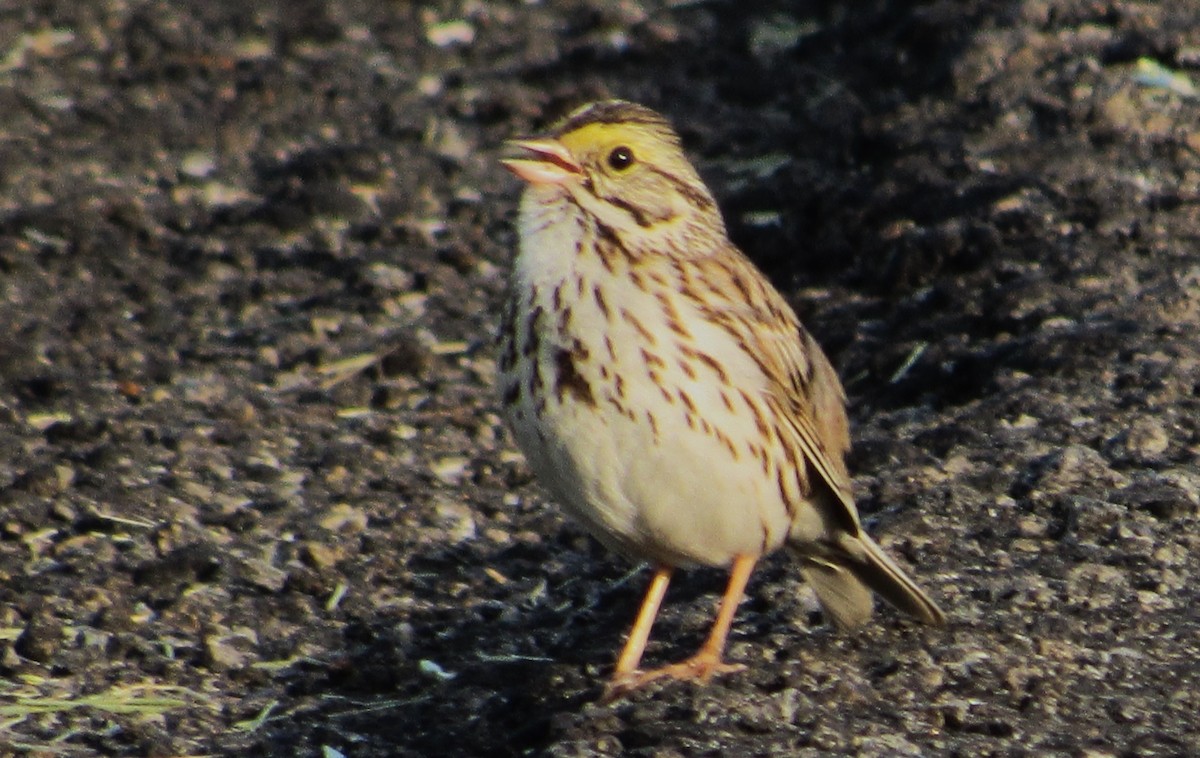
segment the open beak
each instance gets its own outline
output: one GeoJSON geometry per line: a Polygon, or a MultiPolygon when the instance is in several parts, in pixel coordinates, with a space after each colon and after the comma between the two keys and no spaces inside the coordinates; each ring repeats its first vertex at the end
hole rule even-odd
{"type": "Polygon", "coordinates": [[[505,158],[500,161],[504,166],[520,178],[532,184],[561,184],[579,177],[583,174],[583,169],[562,144],[555,139],[524,139],[509,141],[507,145],[525,151],[525,157],[505,158]]]}

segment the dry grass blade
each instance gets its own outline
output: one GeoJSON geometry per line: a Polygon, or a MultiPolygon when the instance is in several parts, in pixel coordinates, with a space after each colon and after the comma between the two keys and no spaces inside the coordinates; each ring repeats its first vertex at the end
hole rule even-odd
{"type": "Polygon", "coordinates": [[[60,697],[32,691],[7,693],[5,698],[11,702],[0,705],[0,718],[21,719],[33,715],[89,708],[115,714],[133,714],[156,715],[187,706],[190,701],[185,698],[204,699],[201,695],[184,687],[153,684],[135,684],[116,687],[101,693],[76,697],[60,697]]]}

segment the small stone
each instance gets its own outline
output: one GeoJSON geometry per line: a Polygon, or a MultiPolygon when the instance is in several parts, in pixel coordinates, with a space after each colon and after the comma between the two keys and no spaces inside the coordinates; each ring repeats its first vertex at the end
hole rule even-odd
{"type": "Polygon", "coordinates": [[[14,651],[23,657],[44,664],[50,663],[60,649],[63,639],[63,627],[60,621],[52,616],[39,613],[30,620],[14,643],[14,651]]]}
{"type": "Polygon", "coordinates": [[[306,563],[314,568],[325,569],[333,566],[343,558],[343,551],[317,542],[309,541],[303,544],[301,554],[306,563]]]}
{"type": "Polygon", "coordinates": [[[261,559],[248,559],[241,564],[241,577],[253,585],[272,592],[278,592],[283,589],[288,577],[288,573],[272,565],[268,561],[261,559]]]}
{"type": "Polygon", "coordinates": [[[1067,582],[1069,596],[1073,601],[1082,603],[1091,608],[1107,608],[1113,606],[1127,587],[1128,581],[1123,571],[1114,567],[1101,564],[1088,563],[1078,566],[1070,571],[1067,582]]]}
{"type": "Polygon", "coordinates": [[[326,530],[350,534],[354,534],[364,531],[368,525],[368,516],[363,511],[345,503],[341,503],[331,507],[317,522],[326,530]]]}
{"type": "Polygon", "coordinates": [[[255,655],[255,648],[258,642],[257,632],[247,627],[238,627],[228,630],[224,633],[208,637],[205,641],[205,647],[210,663],[214,668],[223,669],[233,669],[245,667],[255,655]]]}
{"type": "Polygon", "coordinates": [[[448,484],[455,485],[461,483],[470,463],[470,458],[463,456],[447,456],[433,462],[430,467],[433,474],[440,480],[448,484]]]}
{"type": "Polygon", "coordinates": [[[476,536],[476,527],[473,510],[465,504],[457,501],[444,500],[437,503],[435,510],[439,524],[445,531],[449,541],[456,543],[472,539],[476,536]]]}
{"type": "Polygon", "coordinates": [[[1134,421],[1130,428],[1122,435],[1124,448],[1130,455],[1140,458],[1152,458],[1160,455],[1166,451],[1170,444],[1170,438],[1162,423],[1158,419],[1151,417],[1143,417],[1134,421]]]}

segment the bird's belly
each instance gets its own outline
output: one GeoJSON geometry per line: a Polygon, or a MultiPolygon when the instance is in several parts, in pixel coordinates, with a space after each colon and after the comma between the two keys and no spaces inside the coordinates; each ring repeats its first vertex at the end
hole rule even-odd
{"type": "Polygon", "coordinates": [[[703,376],[698,382],[677,372],[664,371],[653,380],[645,371],[630,370],[621,375],[619,397],[615,378],[606,382],[595,367],[579,366],[579,380],[588,384],[590,394],[544,392],[544,406],[531,399],[516,405],[513,427],[536,475],[566,509],[606,546],[636,558],[676,565],[726,565],[737,555],[757,555],[778,548],[788,533],[790,519],[774,477],[772,464],[761,460],[768,452],[753,442],[760,436],[749,408],[739,394],[727,390],[725,404],[716,385],[703,376]]]}

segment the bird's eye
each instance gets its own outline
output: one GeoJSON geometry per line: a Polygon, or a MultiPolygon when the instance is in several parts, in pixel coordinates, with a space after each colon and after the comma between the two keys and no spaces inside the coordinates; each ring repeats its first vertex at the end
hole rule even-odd
{"type": "Polygon", "coordinates": [[[628,147],[624,146],[620,146],[613,149],[608,156],[608,163],[611,168],[618,171],[622,171],[628,168],[634,164],[635,160],[632,150],[628,147]]]}

